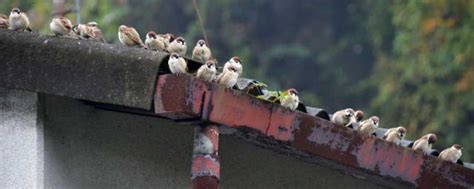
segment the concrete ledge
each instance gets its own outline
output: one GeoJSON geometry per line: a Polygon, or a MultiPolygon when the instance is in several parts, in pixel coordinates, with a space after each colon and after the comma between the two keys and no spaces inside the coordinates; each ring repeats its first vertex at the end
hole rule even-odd
{"type": "Polygon", "coordinates": [[[92,101],[145,109],[151,109],[154,89],[160,64],[167,54],[158,52],[153,52],[140,49],[76,39],[54,37],[25,32],[15,32],[8,30],[0,30],[0,86],[15,89],[21,89],[63,96],[92,101]]]}

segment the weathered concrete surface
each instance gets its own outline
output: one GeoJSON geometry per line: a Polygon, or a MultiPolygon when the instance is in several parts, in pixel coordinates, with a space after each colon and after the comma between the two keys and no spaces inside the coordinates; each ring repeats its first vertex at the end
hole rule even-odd
{"type": "Polygon", "coordinates": [[[76,98],[137,108],[150,109],[159,66],[166,53],[148,51],[141,49],[75,39],[54,37],[24,32],[15,32],[8,30],[0,30],[0,87],[4,87],[27,90],[76,98]]]}
{"type": "Polygon", "coordinates": [[[57,97],[46,97],[44,102],[46,115],[45,124],[45,188],[190,188],[190,173],[193,138],[192,127],[175,126],[172,122],[155,118],[101,110],[74,100],[57,97]]]}
{"type": "Polygon", "coordinates": [[[11,90],[0,88],[0,178],[0,188],[42,188],[43,184],[43,130],[41,120],[41,116],[38,116],[37,105],[38,98],[36,93],[23,91],[11,90]]]}
{"type": "MultiPolygon", "coordinates": [[[[48,96],[44,98],[45,112],[45,188],[191,188],[190,174],[193,139],[193,126],[178,125],[170,121],[154,117],[108,111],[94,108],[81,102],[65,98],[48,96]]],[[[229,136],[220,135],[220,150],[219,154],[222,165],[220,187],[225,188],[351,188],[355,186],[362,188],[381,188],[365,180],[357,179],[326,167],[308,163],[267,150],[229,136]]]]}
{"type": "Polygon", "coordinates": [[[244,188],[257,188],[262,189],[266,188],[270,189],[277,188],[328,188],[332,189],[343,188],[362,188],[366,189],[373,188],[384,188],[384,187],[376,185],[370,180],[360,179],[344,174],[334,169],[319,165],[305,162],[297,159],[295,157],[277,153],[271,150],[258,147],[254,144],[231,137],[221,135],[221,146],[220,150],[221,160],[221,188],[233,188],[237,189],[244,188]]]}

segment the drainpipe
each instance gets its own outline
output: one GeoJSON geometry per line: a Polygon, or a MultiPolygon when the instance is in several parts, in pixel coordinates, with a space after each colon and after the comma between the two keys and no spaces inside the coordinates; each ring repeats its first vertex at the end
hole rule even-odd
{"type": "Polygon", "coordinates": [[[194,139],[193,154],[191,175],[192,185],[192,189],[219,189],[219,184],[218,186],[220,175],[220,163],[218,157],[218,149],[219,129],[216,124],[205,124],[201,125],[195,126],[194,133],[194,139]]]}

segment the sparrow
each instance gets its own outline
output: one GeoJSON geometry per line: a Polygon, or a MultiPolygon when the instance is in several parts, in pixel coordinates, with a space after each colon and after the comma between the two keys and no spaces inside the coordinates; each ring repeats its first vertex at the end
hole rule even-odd
{"type": "Polygon", "coordinates": [[[401,126],[398,127],[389,129],[384,133],[383,139],[389,142],[396,143],[394,144],[400,145],[402,140],[403,140],[405,136],[407,131],[405,127],[401,126]]]}
{"type": "Polygon", "coordinates": [[[185,38],[179,37],[175,39],[174,39],[169,45],[167,49],[169,52],[170,53],[177,53],[181,56],[185,56],[186,54],[187,48],[186,43],[184,39],[185,38]]]}
{"type": "Polygon", "coordinates": [[[17,8],[13,8],[11,11],[8,22],[9,24],[9,29],[17,31],[25,31],[23,30],[31,31],[29,19],[25,13],[20,11],[21,10],[17,8]]]}
{"type": "Polygon", "coordinates": [[[356,113],[354,114],[356,118],[356,121],[361,122],[363,120],[364,116],[364,112],[362,110],[358,110],[354,112],[356,113]]]}
{"type": "Polygon", "coordinates": [[[103,35],[101,31],[98,27],[96,22],[90,22],[87,24],[80,24],[73,26],[73,32],[77,34],[80,37],[84,39],[93,39],[97,41],[104,42],[105,42],[103,35]]]}
{"type": "Polygon", "coordinates": [[[187,73],[187,65],[186,60],[182,57],[181,57],[176,53],[172,53],[168,61],[168,65],[171,72],[172,73],[174,74],[187,73]]]}
{"type": "Polygon", "coordinates": [[[437,139],[437,136],[434,134],[430,133],[430,134],[425,135],[419,139],[415,141],[412,147],[412,149],[416,150],[421,151],[426,155],[431,153],[432,145],[432,144],[436,143],[437,139]]]}
{"type": "Polygon", "coordinates": [[[170,44],[175,38],[175,36],[174,35],[170,33],[165,33],[167,34],[160,34],[158,35],[158,39],[162,40],[164,42],[165,46],[165,47],[166,52],[170,44]]]}
{"type": "Polygon", "coordinates": [[[368,119],[361,122],[357,130],[361,133],[368,135],[372,135],[375,132],[379,125],[379,117],[375,116],[373,116],[368,119]]]}
{"type": "Polygon", "coordinates": [[[192,59],[197,60],[201,62],[205,62],[210,59],[212,55],[210,50],[208,46],[207,48],[206,42],[202,39],[200,39],[196,44],[196,45],[193,50],[192,55],[192,59]]]}
{"type": "Polygon", "coordinates": [[[288,108],[293,111],[298,107],[299,103],[298,91],[296,89],[292,88],[291,88],[287,90],[288,94],[288,95],[282,97],[280,101],[280,104],[284,107],[288,108]]]}
{"type": "Polygon", "coordinates": [[[118,37],[120,42],[124,45],[130,47],[136,46],[145,47],[145,46],[142,41],[138,32],[132,27],[128,27],[124,25],[120,25],[118,30],[118,37]]]}
{"type": "Polygon", "coordinates": [[[228,70],[226,69],[230,66],[234,67],[237,71],[240,77],[241,74],[242,76],[242,70],[243,70],[240,58],[236,56],[234,57],[233,57],[228,61],[224,64],[224,66],[223,70],[228,70]]]}
{"type": "Polygon", "coordinates": [[[157,50],[161,50],[161,51],[165,50],[166,46],[165,45],[164,39],[158,37],[158,35],[153,31],[151,31],[147,33],[146,36],[145,44],[148,49],[156,51],[157,50]]]}
{"type": "Polygon", "coordinates": [[[221,85],[225,86],[227,88],[232,88],[237,83],[239,75],[236,68],[232,66],[229,66],[219,75],[216,82],[221,85]]]}
{"type": "Polygon", "coordinates": [[[355,118],[354,113],[355,113],[353,109],[351,108],[346,108],[348,109],[340,110],[338,111],[333,114],[330,121],[337,125],[342,126],[348,126],[352,123],[356,121],[355,118]]]}
{"type": "Polygon", "coordinates": [[[440,153],[438,157],[443,160],[448,161],[450,161],[454,163],[458,163],[457,162],[462,155],[462,151],[463,147],[458,144],[455,144],[451,146],[451,147],[444,150],[440,153]]]}
{"type": "Polygon", "coordinates": [[[204,64],[198,69],[197,73],[197,77],[209,82],[211,82],[215,77],[217,71],[216,67],[216,63],[214,59],[209,59],[211,60],[207,60],[205,64],[204,64]]]}
{"type": "Polygon", "coordinates": [[[57,36],[65,36],[70,35],[70,33],[72,30],[73,26],[70,20],[66,18],[61,16],[56,16],[58,17],[54,17],[50,23],[50,28],[53,33],[57,36]]]}
{"type": "Polygon", "coordinates": [[[8,26],[8,21],[9,19],[6,15],[0,14],[0,28],[4,28],[4,29],[8,28],[9,24],[8,26]]]}
{"type": "Polygon", "coordinates": [[[86,24],[78,24],[73,26],[72,31],[78,36],[82,38],[87,39],[91,37],[87,34],[92,32],[87,31],[89,30],[89,28],[86,24]]]}
{"type": "Polygon", "coordinates": [[[101,30],[98,26],[97,22],[90,22],[86,24],[87,28],[88,28],[87,32],[88,32],[87,34],[90,38],[103,43],[106,43],[105,39],[101,30]]]}

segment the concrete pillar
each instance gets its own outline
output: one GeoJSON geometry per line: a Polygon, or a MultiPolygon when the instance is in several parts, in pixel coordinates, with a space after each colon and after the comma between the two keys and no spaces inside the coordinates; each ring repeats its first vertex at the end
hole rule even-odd
{"type": "Polygon", "coordinates": [[[43,173],[43,126],[41,117],[39,112],[38,93],[0,88],[0,179],[0,188],[43,188],[44,184],[43,173]]]}
{"type": "Polygon", "coordinates": [[[219,140],[219,129],[217,125],[213,124],[207,124],[203,126],[196,126],[194,132],[195,133],[193,150],[192,169],[191,173],[192,177],[192,189],[219,189],[220,167],[220,163],[218,158],[219,140]]]}

